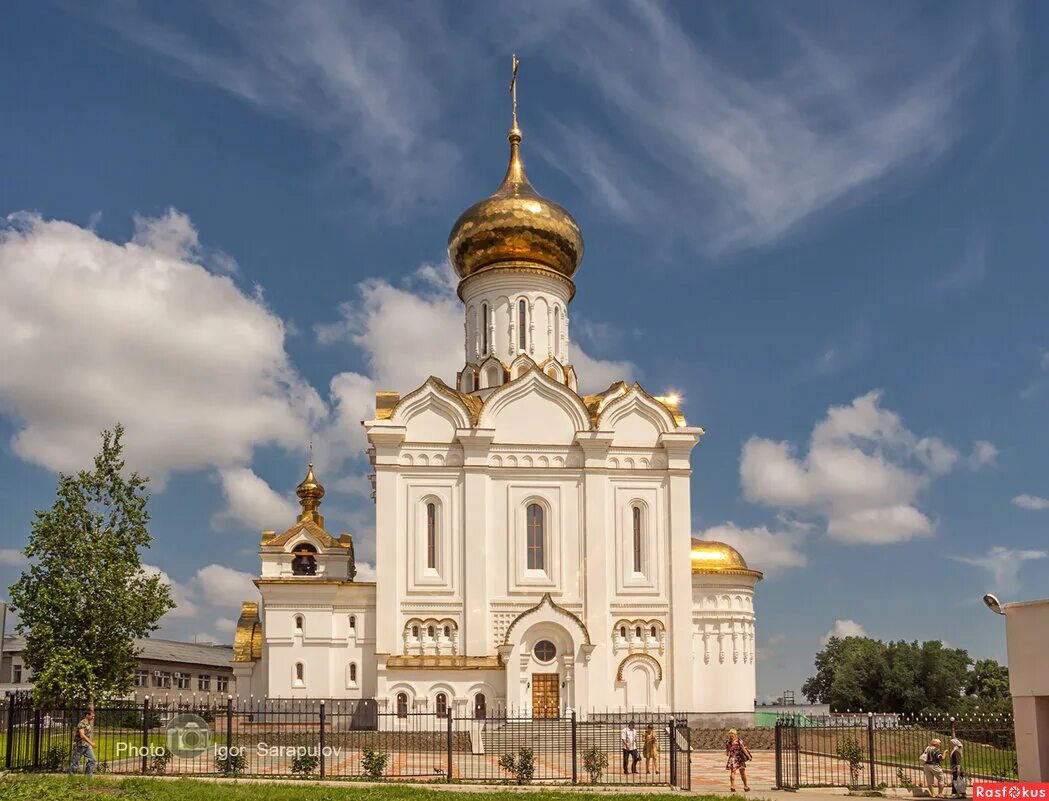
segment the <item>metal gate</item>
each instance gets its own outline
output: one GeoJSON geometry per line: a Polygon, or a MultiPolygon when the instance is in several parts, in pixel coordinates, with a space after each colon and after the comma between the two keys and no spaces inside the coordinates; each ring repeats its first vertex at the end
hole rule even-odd
{"type": "Polygon", "coordinates": [[[671,719],[669,726],[670,730],[669,742],[670,742],[669,754],[670,784],[682,790],[691,790],[691,731],[686,719],[671,719]]]}
{"type": "Polygon", "coordinates": [[[780,720],[776,722],[774,737],[776,784],[777,789],[786,790],[797,790],[799,786],[800,754],[798,728],[794,720],[780,720]]]}

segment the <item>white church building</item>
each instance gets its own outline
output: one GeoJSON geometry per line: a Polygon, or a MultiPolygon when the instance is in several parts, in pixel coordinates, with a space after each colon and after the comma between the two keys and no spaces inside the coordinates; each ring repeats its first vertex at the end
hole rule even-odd
{"type": "Polygon", "coordinates": [[[450,232],[449,251],[464,309],[464,368],[448,383],[432,376],[408,394],[378,392],[374,417],[365,421],[374,483],[377,582],[356,582],[352,536],[328,534],[318,510],[324,492],[311,467],[297,490],[303,511],[286,532],[264,531],[261,542],[260,603],[245,603],[236,633],[234,667],[239,692],[257,697],[376,699],[379,711],[481,717],[501,707],[544,718],[597,710],[751,712],[755,696],[755,584],[762,578],[727,544],[691,539],[690,458],[704,431],[687,423],[674,397],[654,397],[637,384],[615,383],[601,393],[582,396],[571,358],[569,309],[583,252],[582,234],[569,212],[535,192],[524,173],[515,114],[507,173],[495,193],[465,211],[450,232]]]}

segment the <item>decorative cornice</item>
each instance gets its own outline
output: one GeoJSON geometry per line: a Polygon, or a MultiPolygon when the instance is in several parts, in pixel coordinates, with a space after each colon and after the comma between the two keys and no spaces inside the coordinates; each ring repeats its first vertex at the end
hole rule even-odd
{"type": "Polygon", "coordinates": [[[663,677],[663,672],[662,667],[659,661],[649,654],[645,653],[633,653],[626,656],[620,663],[616,672],[616,681],[622,683],[624,670],[628,662],[632,660],[651,663],[655,667],[657,674],[657,681],[662,681],[663,677]]]}
{"type": "Polygon", "coordinates": [[[510,623],[504,635],[503,645],[510,646],[510,634],[518,623],[526,617],[541,610],[545,606],[569,618],[580,628],[584,636],[585,645],[590,646],[592,643],[589,632],[585,624],[578,616],[569,610],[553,601],[551,594],[547,591],[538,603],[522,612],[510,623]]]}

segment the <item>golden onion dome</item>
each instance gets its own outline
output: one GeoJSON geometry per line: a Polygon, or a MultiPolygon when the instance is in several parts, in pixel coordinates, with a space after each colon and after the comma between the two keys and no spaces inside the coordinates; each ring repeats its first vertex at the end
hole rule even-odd
{"type": "Polygon", "coordinates": [[[696,539],[691,540],[691,569],[693,573],[706,574],[719,574],[751,575],[760,579],[763,575],[760,571],[751,570],[742,556],[737,550],[722,542],[696,539]]]}
{"type": "Polygon", "coordinates": [[[540,196],[527,179],[520,155],[521,132],[516,125],[509,131],[510,159],[507,171],[500,186],[492,195],[468,208],[457,220],[449,235],[448,250],[450,261],[462,280],[496,264],[515,263],[544,268],[571,279],[583,257],[583,241],[580,229],[573,217],[561,206],[540,196]]]}
{"type": "Polygon", "coordinates": [[[311,519],[323,526],[323,517],[318,514],[317,510],[325,493],[325,489],[314,476],[313,463],[309,462],[306,476],[296,489],[296,493],[300,500],[300,504],[303,510],[298,520],[311,519]]]}

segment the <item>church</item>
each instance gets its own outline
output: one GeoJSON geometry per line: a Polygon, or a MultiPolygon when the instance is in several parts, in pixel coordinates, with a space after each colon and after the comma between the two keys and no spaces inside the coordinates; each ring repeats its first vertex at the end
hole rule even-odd
{"type": "Polygon", "coordinates": [[[691,538],[690,459],[704,431],[687,423],[675,396],[654,397],[639,385],[618,381],[599,394],[582,394],[571,357],[570,310],[583,253],[582,231],[567,210],[537,193],[524,173],[515,99],[507,171],[496,192],[467,209],[452,226],[448,249],[463,306],[464,365],[451,381],[432,376],[408,394],[378,392],[373,417],[365,421],[375,500],[376,582],[356,581],[352,536],[329,534],[319,509],[325,491],[311,465],[297,491],[303,511],[287,530],[262,532],[258,602],[244,602],[234,643],[234,672],[240,694],[276,698],[375,699],[379,712],[482,718],[501,709],[538,718],[600,710],[750,713],[756,700],[754,587],[762,577],[730,545],[691,538]]]}

